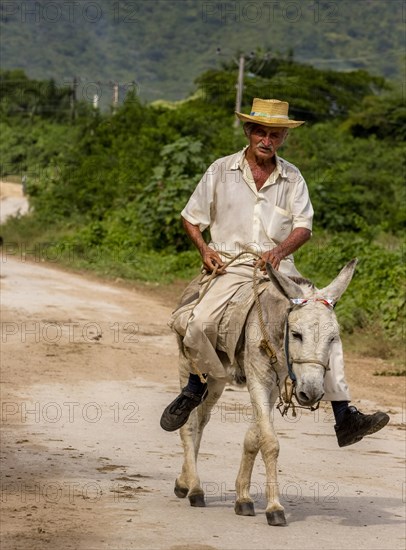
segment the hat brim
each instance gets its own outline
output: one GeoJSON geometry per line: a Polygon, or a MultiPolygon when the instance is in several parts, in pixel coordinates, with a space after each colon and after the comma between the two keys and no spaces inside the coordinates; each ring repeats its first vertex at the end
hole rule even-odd
{"type": "Polygon", "coordinates": [[[236,116],[243,122],[251,122],[265,126],[273,127],[277,127],[294,128],[298,127],[305,123],[305,121],[301,121],[281,119],[276,118],[271,121],[267,118],[263,117],[247,115],[243,114],[244,113],[235,112],[236,116]]]}

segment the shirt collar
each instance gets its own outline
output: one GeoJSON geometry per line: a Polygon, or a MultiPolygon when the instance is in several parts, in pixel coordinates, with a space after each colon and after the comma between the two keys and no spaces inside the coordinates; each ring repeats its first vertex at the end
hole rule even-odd
{"type": "MultiPolygon", "coordinates": [[[[281,158],[275,153],[276,167],[273,173],[275,180],[274,178],[274,182],[278,176],[285,178],[287,177],[286,171],[286,167],[281,158]]],[[[231,165],[230,169],[235,170],[240,169],[242,172],[245,159],[245,153],[248,148],[248,144],[238,153],[235,162],[231,165]]]]}
{"type": "Polygon", "coordinates": [[[245,151],[247,150],[248,146],[248,145],[236,154],[236,158],[230,168],[231,170],[235,170],[240,169],[242,172],[245,156],[245,151]]]}
{"type": "Polygon", "coordinates": [[[286,167],[284,163],[282,161],[280,157],[276,154],[275,153],[276,165],[276,173],[282,177],[282,178],[286,178],[287,176],[286,171],[286,167]]]}

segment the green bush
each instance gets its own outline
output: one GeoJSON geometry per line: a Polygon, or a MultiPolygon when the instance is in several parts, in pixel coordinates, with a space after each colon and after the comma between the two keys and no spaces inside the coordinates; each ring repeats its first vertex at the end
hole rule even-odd
{"type": "Polygon", "coordinates": [[[381,230],[398,233],[403,230],[406,219],[406,200],[403,172],[405,158],[402,144],[377,138],[374,134],[366,138],[357,138],[335,123],[323,123],[291,131],[282,154],[300,168],[308,184],[315,213],[315,222],[318,227],[332,231],[342,232],[353,231],[357,233],[368,227],[372,230],[381,230]]]}
{"type": "Polygon", "coordinates": [[[320,288],[328,284],[345,264],[353,258],[358,258],[359,261],[351,284],[337,305],[339,318],[345,330],[352,331],[357,327],[366,328],[378,325],[389,336],[401,340],[406,320],[405,315],[405,299],[406,265],[404,261],[404,251],[399,242],[393,248],[370,242],[369,238],[362,235],[346,234],[335,235],[323,234],[296,252],[296,265],[303,275],[309,278],[320,288]]]}

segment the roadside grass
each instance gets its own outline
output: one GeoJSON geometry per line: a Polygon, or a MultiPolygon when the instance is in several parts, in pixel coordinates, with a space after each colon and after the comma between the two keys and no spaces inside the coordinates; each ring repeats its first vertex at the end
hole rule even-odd
{"type": "Polygon", "coordinates": [[[389,376],[389,377],[393,376],[397,377],[398,376],[406,376],[406,369],[402,369],[404,370],[393,370],[381,371],[377,371],[372,374],[375,376],[389,376]]]}
{"type": "Polygon", "coordinates": [[[76,239],[77,225],[73,222],[68,225],[47,227],[37,221],[34,216],[13,217],[1,226],[1,236],[3,241],[2,254],[2,261],[6,262],[8,258],[16,258],[27,261],[58,265],[74,271],[88,271],[110,280],[118,278],[125,280],[162,285],[172,284],[175,280],[191,280],[199,273],[200,261],[198,254],[194,251],[175,252],[147,250],[128,244],[111,247],[95,244],[84,244],[76,239]]]}
{"type": "Polygon", "coordinates": [[[344,349],[348,352],[367,358],[379,358],[384,360],[387,366],[384,370],[374,372],[374,376],[405,376],[399,373],[405,372],[406,360],[406,356],[404,342],[399,338],[389,338],[384,333],[381,327],[376,323],[372,323],[364,327],[355,329],[350,331],[341,329],[341,331],[344,349]]]}

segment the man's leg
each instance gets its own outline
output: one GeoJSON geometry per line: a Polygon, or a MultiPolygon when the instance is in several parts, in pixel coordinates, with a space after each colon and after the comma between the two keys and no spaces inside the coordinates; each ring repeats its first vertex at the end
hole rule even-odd
{"type": "Polygon", "coordinates": [[[360,441],[364,436],[372,434],[383,428],[389,422],[389,417],[386,413],[379,411],[371,415],[367,415],[357,410],[357,408],[349,405],[350,401],[350,396],[348,386],[345,380],[343,351],[341,340],[333,343],[331,350],[329,363],[330,371],[326,372],[325,383],[325,393],[322,400],[331,401],[336,422],[335,429],[339,447],[350,445],[360,441]]]}
{"type": "MultiPolygon", "coordinates": [[[[202,402],[207,397],[207,386],[201,379],[201,375],[205,376],[209,374],[218,379],[225,378],[227,374],[216,352],[216,347],[219,324],[229,301],[241,285],[252,280],[253,266],[242,266],[229,267],[226,274],[217,277],[212,283],[200,302],[194,309],[190,317],[183,343],[189,362],[190,374],[188,384],[182,390],[180,394],[164,411],[161,418],[161,427],[167,431],[173,431],[178,429],[187,422],[190,412],[202,402]]],[[[204,285],[201,292],[205,292],[204,285]]]]}

